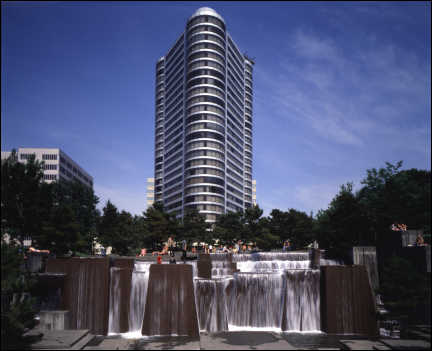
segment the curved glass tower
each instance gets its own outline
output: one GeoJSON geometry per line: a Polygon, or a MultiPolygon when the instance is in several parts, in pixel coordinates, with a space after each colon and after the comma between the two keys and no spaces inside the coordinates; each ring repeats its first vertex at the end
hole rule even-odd
{"type": "Polygon", "coordinates": [[[205,214],[207,222],[214,222],[219,215],[228,211],[241,211],[252,205],[252,86],[253,61],[242,54],[226,30],[226,25],[222,17],[212,9],[204,7],[197,10],[188,20],[185,31],[165,56],[159,59],[156,65],[155,168],[155,201],[162,201],[167,210],[181,216],[190,209],[196,209],[205,214]]]}

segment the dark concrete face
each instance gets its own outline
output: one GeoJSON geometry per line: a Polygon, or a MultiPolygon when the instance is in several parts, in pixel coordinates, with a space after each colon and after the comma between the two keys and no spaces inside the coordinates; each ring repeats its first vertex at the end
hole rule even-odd
{"type": "Polygon", "coordinates": [[[212,275],[212,266],[211,261],[203,261],[199,260],[197,263],[197,271],[198,277],[207,279],[211,279],[212,275]]]}
{"type": "Polygon", "coordinates": [[[167,264],[160,265],[154,264],[150,266],[150,271],[145,312],[142,330],[142,335],[170,335],[174,334],[195,337],[199,337],[199,330],[195,302],[192,269],[192,265],[182,264],[171,265],[167,264]]]}
{"type": "Polygon", "coordinates": [[[317,269],[318,269],[320,265],[321,251],[318,249],[313,248],[310,253],[311,267],[317,269]]]}
{"type": "Polygon", "coordinates": [[[321,266],[321,330],[327,333],[338,334],[350,333],[371,336],[378,336],[378,331],[375,304],[366,269],[364,266],[321,266]]]}
{"type": "Polygon", "coordinates": [[[70,329],[90,329],[93,334],[101,334],[106,335],[108,330],[109,302],[109,258],[76,258],[54,259],[49,258],[47,262],[46,271],[49,273],[66,273],[62,299],[62,309],[70,311],[70,329]]]}

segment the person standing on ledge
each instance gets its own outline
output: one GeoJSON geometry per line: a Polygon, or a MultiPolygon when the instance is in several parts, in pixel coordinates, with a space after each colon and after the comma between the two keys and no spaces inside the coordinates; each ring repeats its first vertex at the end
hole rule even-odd
{"type": "Polygon", "coordinates": [[[167,246],[168,254],[172,254],[171,253],[173,249],[174,243],[172,236],[169,236],[168,240],[167,241],[167,246]]]}

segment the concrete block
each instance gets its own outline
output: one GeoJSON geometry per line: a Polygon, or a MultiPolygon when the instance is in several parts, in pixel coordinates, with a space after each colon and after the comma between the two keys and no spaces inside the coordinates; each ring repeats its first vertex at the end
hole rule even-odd
{"type": "Polygon", "coordinates": [[[198,277],[206,279],[211,279],[212,275],[212,264],[210,260],[206,261],[208,260],[203,261],[199,260],[197,263],[197,269],[198,277]]]}
{"type": "Polygon", "coordinates": [[[195,301],[195,297],[193,281],[192,266],[188,264],[152,264],[150,268],[147,296],[142,332],[143,335],[181,335],[195,337],[199,337],[199,329],[195,301]]]}
{"type": "Polygon", "coordinates": [[[44,330],[64,330],[70,328],[70,311],[66,310],[55,310],[51,311],[40,311],[40,328],[44,330]]]}
{"type": "Polygon", "coordinates": [[[321,330],[327,333],[336,334],[357,334],[375,337],[378,335],[378,327],[376,317],[376,311],[374,297],[371,289],[367,272],[365,266],[322,266],[320,282],[321,330]]]}

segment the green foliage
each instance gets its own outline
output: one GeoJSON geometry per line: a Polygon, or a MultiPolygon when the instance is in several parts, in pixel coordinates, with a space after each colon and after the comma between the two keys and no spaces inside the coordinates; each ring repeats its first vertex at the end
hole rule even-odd
{"type": "Polygon", "coordinates": [[[27,330],[33,328],[36,323],[34,319],[35,315],[35,311],[33,308],[34,301],[28,297],[28,293],[33,283],[34,283],[29,274],[21,270],[24,263],[23,257],[18,248],[2,241],[1,248],[1,294],[2,298],[1,313],[1,335],[2,349],[20,348],[24,347],[23,343],[22,336],[27,330]]]}
{"type": "Polygon", "coordinates": [[[283,242],[288,239],[291,241],[293,248],[299,249],[303,248],[314,240],[313,231],[313,218],[302,212],[292,209],[286,212],[275,209],[270,213],[269,224],[269,229],[272,234],[279,237],[279,246],[281,246],[283,242]]]}
{"type": "Polygon", "coordinates": [[[425,302],[427,296],[430,296],[430,285],[429,285],[425,274],[418,272],[412,263],[408,260],[393,255],[385,265],[380,284],[380,293],[383,295],[384,301],[397,310],[412,309],[418,304],[425,302]]]}
{"type": "Polygon", "coordinates": [[[238,212],[229,212],[219,216],[216,222],[213,233],[213,237],[219,239],[222,245],[232,245],[233,242],[242,238],[243,234],[243,217],[242,213],[238,212]]]}
{"type": "Polygon", "coordinates": [[[120,255],[134,254],[138,252],[140,247],[144,240],[142,235],[145,228],[139,218],[133,216],[126,211],[118,212],[117,209],[109,200],[103,210],[103,214],[100,219],[98,226],[98,238],[105,247],[110,246],[113,248],[113,253],[120,255]]]}
{"type": "Polygon", "coordinates": [[[395,165],[387,163],[385,168],[367,170],[367,177],[360,183],[364,186],[354,195],[352,182],[342,186],[339,192],[331,202],[328,209],[319,211],[314,224],[314,231],[322,248],[335,249],[343,252],[354,246],[378,245],[381,237],[388,234],[391,224],[397,222],[407,224],[409,229],[423,229],[428,233],[430,229],[430,171],[413,169],[409,170],[399,170],[402,166],[402,160],[395,165]]]}
{"type": "Polygon", "coordinates": [[[384,168],[367,170],[367,177],[360,183],[364,186],[354,194],[352,182],[343,185],[326,210],[320,210],[315,218],[292,208],[286,211],[273,209],[269,217],[263,217],[263,211],[257,205],[242,212],[221,214],[210,231],[204,217],[195,210],[187,212],[181,220],[164,209],[162,203],[156,203],[145,211],[142,216],[133,216],[125,211],[120,211],[108,200],[101,216],[96,209],[98,199],[94,194],[93,190],[77,182],[56,182],[49,184],[42,182],[43,175],[42,164],[31,158],[24,164],[17,161],[17,156],[15,151],[7,160],[2,161],[1,214],[1,230],[15,238],[31,235],[35,247],[52,250],[60,256],[70,251],[89,255],[93,238],[97,236],[104,245],[113,247],[113,253],[124,255],[138,253],[140,248],[157,249],[171,235],[178,241],[185,239],[190,243],[197,241],[211,243],[213,239],[220,239],[222,245],[231,245],[237,240],[256,242],[261,249],[280,249],[284,240],[289,239],[294,249],[302,249],[317,239],[322,248],[344,252],[353,246],[375,245],[394,222],[406,223],[409,228],[422,229],[430,233],[430,172],[416,169],[401,170],[402,160],[395,165],[387,163],[384,168]]]}
{"type": "Polygon", "coordinates": [[[30,233],[38,232],[41,222],[41,218],[45,208],[40,206],[41,192],[40,184],[43,177],[42,164],[35,160],[34,156],[27,160],[26,164],[18,162],[18,157],[14,149],[9,157],[1,162],[1,224],[2,234],[7,232],[11,236],[20,240],[24,236],[30,233]]]}
{"type": "Polygon", "coordinates": [[[368,222],[367,224],[365,209],[353,193],[353,183],[347,183],[346,185],[342,185],[339,192],[331,202],[327,210],[318,212],[317,217],[317,222],[315,228],[320,245],[324,248],[346,250],[354,246],[365,245],[368,231],[368,222]]]}
{"type": "Polygon", "coordinates": [[[413,169],[407,170],[400,170],[403,161],[399,161],[395,166],[387,162],[385,168],[367,170],[367,177],[361,182],[364,186],[359,192],[357,197],[367,210],[367,218],[373,232],[377,234],[381,233],[388,229],[391,224],[397,222],[407,224],[409,229],[423,229],[427,232],[430,232],[430,214],[431,210],[430,205],[430,194],[431,176],[430,171],[413,169]]]}
{"type": "Polygon", "coordinates": [[[145,238],[145,243],[147,248],[155,249],[161,246],[163,242],[167,240],[169,236],[173,236],[175,238],[179,234],[180,226],[179,222],[175,215],[171,213],[166,212],[163,207],[163,203],[156,202],[152,206],[148,208],[144,214],[144,221],[147,234],[145,238]]]}
{"type": "Polygon", "coordinates": [[[94,194],[93,190],[75,181],[67,181],[53,182],[49,184],[43,182],[43,163],[34,160],[34,155],[25,163],[18,162],[16,153],[14,150],[10,157],[2,161],[1,212],[1,226],[2,234],[7,233],[14,239],[22,240],[23,236],[31,236],[33,240],[32,245],[38,248],[48,249],[59,255],[78,250],[88,254],[91,249],[91,239],[94,235],[98,216],[96,206],[98,199],[94,194]]]}
{"type": "Polygon", "coordinates": [[[263,219],[262,221],[263,210],[258,206],[256,205],[246,209],[243,215],[243,226],[242,235],[241,239],[245,242],[252,242],[256,241],[256,238],[260,236],[263,228],[263,219]]]}
{"type": "Polygon", "coordinates": [[[272,234],[268,228],[264,227],[260,235],[255,238],[255,241],[258,248],[265,251],[269,251],[272,249],[279,248],[281,247],[280,238],[279,236],[272,234]]]}
{"type": "Polygon", "coordinates": [[[186,240],[189,246],[194,242],[210,242],[209,224],[205,222],[205,216],[201,214],[195,209],[185,212],[185,214],[177,237],[177,241],[186,240]]]}

